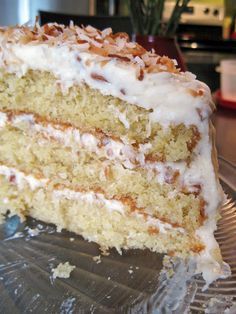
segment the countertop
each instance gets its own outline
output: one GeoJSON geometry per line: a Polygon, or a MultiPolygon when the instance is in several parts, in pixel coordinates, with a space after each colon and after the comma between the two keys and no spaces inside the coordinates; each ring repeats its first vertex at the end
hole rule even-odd
{"type": "Polygon", "coordinates": [[[230,162],[236,167],[236,110],[223,108],[217,105],[217,109],[215,113],[213,115],[213,123],[216,129],[216,146],[218,151],[218,155],[222,157],[230,162]]]}

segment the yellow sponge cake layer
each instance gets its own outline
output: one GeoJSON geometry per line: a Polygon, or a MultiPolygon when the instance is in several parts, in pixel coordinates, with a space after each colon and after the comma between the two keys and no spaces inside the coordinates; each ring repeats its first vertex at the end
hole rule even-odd
{"type": "Polygon", "coordinates": [[[192,125],[187,127],[183,124],[173,125],[164,129],[159,123],[152,124],[149,120],[150,111],[130,104],[114,97],[102,95],[99,91],[92,89],[85,85],[73,86],[64,95],[62,90],[55,77],[51,74],[47,72],[33,71],[29,71],[23,77],[18,77],[13,74],[5,73],[1,73],[0,77],[0,109],[5,110],[18,110],[35,113],[46,119],[61,122],[68,123],[76,127],[89,132],[99,131],[106,135],[123,140],[137,147],[141,144],[149,143],[149,147],[146,150],[147,159],[166,161],[186,160],[190,157],[200,138],[199,132],[196,127],[192,125]]]}
{"type": "Polygon", "coordinates": [[[21,216],[30,216],[37,219],[53,223],[57,225],[59,229],[64,228],[82,235],[86,239],[99,243],[102,248],[107,249],[114,246],[120,253],[122,248],[128,249],[131,248],[149,249],[154,251],[174,253],[180,256],[184,256],[198,252],[202,250],[204,246],[199,239],[189,235],[183,228],[174,227],[169,224],[139,213],[126,213],[125,206],[119,201],[109,201],[98,195],[91,193],[79,193],[69,189],[60,190],[56,190],[49,186],[47,190],[40,188],[42,180],[37,184],[34,178],[34,189],[32,189],[32,176],[30,177],[31,185],[24,181],[22,177],[15,182],[9,175],[8,180],[0,175],[0,205],[2,209],[8,210],[21,216]],[[20,195],[18,195],[18,189],[16,185],[20,180],[20,195]]]}

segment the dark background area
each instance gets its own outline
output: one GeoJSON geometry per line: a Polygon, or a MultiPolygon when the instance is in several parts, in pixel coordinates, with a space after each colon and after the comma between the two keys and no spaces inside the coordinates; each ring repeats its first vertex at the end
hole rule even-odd
{"type": "MultiPolygon", "coordinates": [[[[180,25],[177,34],[179,44],[187,65],[188,70],[196,74],[198,79],[207,83],[213,92],[220,87],[220,73],[216,71],[217,66],[219,66],[220,60],[236,57],[236,41],[228,40],[222,40],[222,27],[218,26],[194,25],[180,25]]],[[[132,33],[132,27],[130,19],[128,16],[96,16],[82,15],[82,16],[40,11],[39,14],[41,25],[50,22],[56,22],[68,25],[71,20],[73,20],[75,24],[81,25],[87,25],[89,24],[100,29],[103,29],[111,26],[114,32],[127,32],[131,37],[132,33]]]]}

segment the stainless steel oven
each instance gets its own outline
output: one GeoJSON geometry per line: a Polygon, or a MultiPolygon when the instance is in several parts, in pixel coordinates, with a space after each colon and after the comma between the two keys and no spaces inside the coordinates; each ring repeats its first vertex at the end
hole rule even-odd
{"type": "MultiPolygon", "coordinates": [[[[196,74],[198,79],[208,84],[212,91],[214,91],[220,88],[220,74],[217,70],[221,60],[226,59],[236,59],[236,46],[233,50],[232,48],[222,49],[222,46],[220,46],[220,43],[212,49],[212,46],[207,43],[204,44],[204,49],[202,45],[201,48],[182,48],[187,45],[180,44],[180,46],[184,56],[187,66],[188,70],[196,74]]],[[[189,44],[195,47],[199,45],[195,42],[189,44]]]]}
{"type": "MultiPolygon", "coordinates": [[[[181,18],[181,23],[187,24],[204,25],[222,25],[224,17],[224,0],[191,0],[188,5],[188,7],[182,15],[181,18]]],[[[176,3],[176,0],[167,0],[165,4],[164,18],[167,19],[169,18],[174,7],[176,3]]]]}
{"type": "MultiPolygon", "coordinates": [[[[216,69],[222,59],[236,58],[236,41],[224,40],[222,38],[222,29],[225,12],[224,4],[224,0],[191,0],[187,11],[182,16],[180,25],[178,29],[178,38],[179,44],[184,56],[188,69],[192,72],[196,74],[199,79],[207,83],[213,91],[220,87],[220,76],[216,69]]],[[[176,1],[169,0],[167,4],[164,17],[168,17],[176,1]]]]}

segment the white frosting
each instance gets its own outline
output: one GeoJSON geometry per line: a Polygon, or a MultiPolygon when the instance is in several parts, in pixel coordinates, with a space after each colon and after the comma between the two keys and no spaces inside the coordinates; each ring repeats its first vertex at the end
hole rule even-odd
{"type": "Polygon", "coordinates": [[[25,183],[28,183],[31,189],[34,190],[37,188],[45,186],[45,185],[48,180],[46,179],[37,179],[33,176],[31,175],[27,175],[20,171],[15,168],[8,167],[3,165],[0,165],[0,175],[1,175],[5,176],[8,180],[12,180],[18,187],[19,189],[23,189],[25,183]]]}
{"type": "Polygon", "coordinates": [[[5,127],[7,121],[7,117],[5,113],[0,112],[0,129],[5,127]]]}
{"type": "MultiPolygon", "coordinates": [[[[18,115],[14,115],[14,117],[13,124],[17,124],[23,122],[34,123],[34,115],[32,114],[20,114],[18,115]]],[[[7,122],[7,116],[5,113],[5,122],[7,122]]],[[[4,113],[0,113],[3,115],[4,115],[4,113]]]]}
{"type": "Polygon", "coordinates": [[[196,234],[204,244],[205,248],[197,257],[197,272],[201,273],[206,282],[204,289],[208,287],[210,283],[219,278],[224,278],[230,275],[229,266],[225,263],[218,262],[215,257],[215,250],[218,250],[218,245],[214,237],[214,232],[216,229],[216,218],[218,214],[216,210],[221,204],[223,197],[223,192],[216,179],[211,157],[212,145],[209,138],[209,126],[206,120],[201,125],[203,134],[198,148],[199,153],[197,154],[193,163],[191,163],[191,167],[183,169],[180,168],[180,172],[183,176],[183,180],[186,185],[200,184],[202,188],[202,193],[203,197],[206,202],[205,213],[208,217],[204,223],[196,232],[196,234]]]}
{"type": "Polygon", "coordinates": [[[114,111],[116,115],[120,121],[125,127],[127,129],[131,128],[130,127],[130,124],[127,118],[125,113],[120,112],[115,106],[112,106],[113,111],[112,111],[114,115],[114,111]]]}
{"type": "Polygon", "coordinates": [[[214,257],[215,254],[218,254],[214,251],[219,248],[218,244],[215,239],[213,233],[216,228],[214,219],[209,219],[204,225],[204,226],[200,228],[196,231],[196,235],[198,235],[203,243],[204,243],[206,247],[205,250],[200,253],[197,257],[197,268],[196,273],[202,273],[206,283],[202,290],[206,290],[211,283],[216,280],[220,278],[226,278],[231,275],[231,271],[229,266],[226,262],[220,263],[214,257]]]}
{"type": "Polygon", "coordinates": [[[102,206],[104,206],[111,212],[116,211],[122,213],[120,214],[124,214],[124,206],[121,201],[113,200],[109,200],[105,198],[103,194],[99,193],[92,192],[83,192],[75,191],[68,189],[65,189],[61,190],[54,190],[52,195],[56,198],[65,198],[71,200],[81,200],[87,203],[92,204],[98,204],[102,206]]]}

